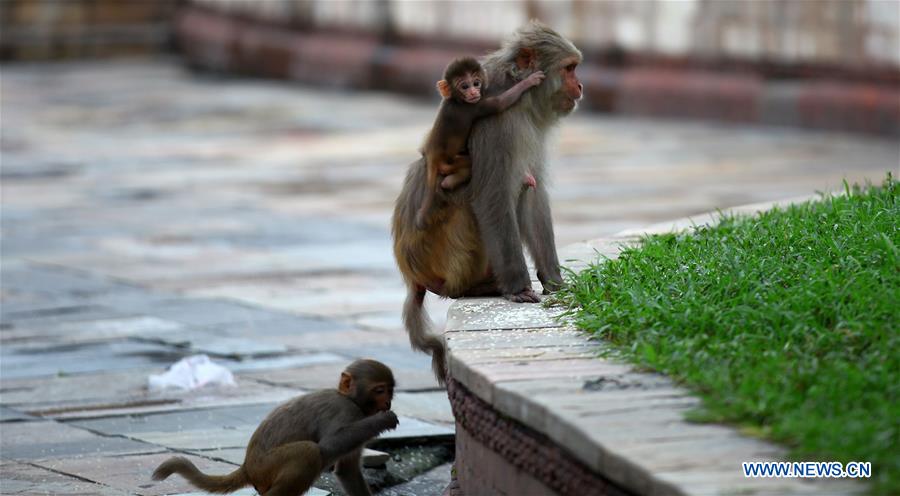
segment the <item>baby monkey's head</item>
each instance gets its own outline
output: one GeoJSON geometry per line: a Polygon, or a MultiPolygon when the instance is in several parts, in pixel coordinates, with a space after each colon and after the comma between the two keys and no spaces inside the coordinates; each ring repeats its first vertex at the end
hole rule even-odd
{"type": "Polygon", "coordinates": [[[452,61],[445,70],[443,79],[437,83],[438,90],[444,99],[452,98],[461,103],[475,104],[481,100],[483,90],[487,85],[487,76],[480,63],[474,57],[461,57],[452,61]]]}

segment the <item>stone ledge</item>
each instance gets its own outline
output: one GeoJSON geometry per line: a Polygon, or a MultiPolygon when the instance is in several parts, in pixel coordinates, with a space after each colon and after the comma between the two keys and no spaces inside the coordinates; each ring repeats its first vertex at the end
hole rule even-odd
{"type": "MultiPolygon", "coordinates": [[[[560,310],[536,305],[513,304],[494,298],[458,299],[449,310],[446,334],[451,382],[450,394],[459,433],[463,432],[466,446],[458,447],[457,466],[462,487],[480,487],[464,479],[491,467],[473,467],[467,456],[485,460],[500,455],[517,469],[504,479],[491,479],[491,487],[499,494],[515,494],[514,488],[526,483],[516,479],[521,475],[538,480],[558,494],[576,494],[555,484],[553,471],[523,469],[517,463],[517,454],[495,438],[511,430],[507,423],[518,425],[517,436],[530,433],[529,449],[549,443],[592,473],[606,490],[638,494],[859,494],[865,486],[851,481],[743,478],[741,462],[785,460],[786,449],[771,443],[743,436],[730,426],[688,423],[683,414],[700,403],[691,393],[660,374],[637,372],[631,365],[597,357],[603,345],[559,318],[560,310]],[[477,415],[501,420],[468,422],[477,408],[491,410],[477,415]],[[453,400],[462,391],[474,397],[463,410],[461,402],[453,400]],[[478,454],[478,449],[495,451],[492,455],[478,454]]],[[[676,229],[710,221],[716,214],[663,223],[646,230],[626,231],[615,237],[574,244],[561,250],[560,257],[573,271],[588,265],[599,253],[614,258],[618,246],[631,242],[639,235],[676,229]]],[[[756,212],[785,201],[737,207],[728,212],[756,212]]]]}

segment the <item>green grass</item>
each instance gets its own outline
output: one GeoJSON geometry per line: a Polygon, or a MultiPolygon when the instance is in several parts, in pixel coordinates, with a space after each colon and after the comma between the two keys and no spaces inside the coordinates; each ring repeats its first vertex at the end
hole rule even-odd
{"type": "Polygon", "coordinates": [[[579,274],[572,274],[557,301],[569,305],[580,327],[613,343],[615,352],[644,367],[670,375],[703,396],[703,406],[691,419],[732,423],[790,446],[794,460],[871,461],[873,493],[900,494],[900,230],[900,183],[889,174],[880,187],[846,187],[846,194],[770,211],[751,217],[724,216],[715,227],[700,227],[692,232],[645,237],[637,247],[624,249],[617,259],[601,261],[579,274]]]}

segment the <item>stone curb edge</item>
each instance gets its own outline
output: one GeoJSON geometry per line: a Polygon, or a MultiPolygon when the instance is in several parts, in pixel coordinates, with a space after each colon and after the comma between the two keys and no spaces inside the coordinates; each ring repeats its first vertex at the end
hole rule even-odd
{"type": "MultiPolygon", "coordinates": [[[[457,439],[460,443],[460,430],[481,444],[479,449],[492,450],[513,465],[561,494],[570,494],[569,488],[557,487],[554,469],[558,465],[571,475],[583,467],[592,470],[604,491],[643,494],[858,494],[864,491],[865,485],[835,481],[801,481],[793,479],[747,479],[740,472],[740,461],[777,461],[785,458],[787,450],[770,442],[744,436],[731,426],[688,423],[683,414],[699,403],[695,396],[663,375],[636,371],[630,365],[596,357],[602,345],[563,322],[553,329],[546,323],[560,313],[551,309],[517,305],[495,298],[457,299],[449,309],[446,333],[451,386],[448,390],[458,427],[457,439]],[[561,460],[534,472],[521,465],[528,458],[509,448],[512,442],[537,447],[549,442],[549,452],[562,449],[561,460]],[[530,322],[508,326],[517,319],[524,311],[530,322]]],[[[646,234],[676,231],[713,222],[720,212],[715,212],[621,232],[615,236],[569,245],[560,250],[560,259],[573,270],[584,267],[599,254],[614,258],[620,247],[646,234]]],[[[750,214],[819,197],[812,195],[784,200],[728,208],[721,213],[750,214]]],[[[462,473],[479,473],[462,456],[458,445],[457,468],[462,473]]],[[[579,482],[592,480],[584,475],[579,482]]]]}

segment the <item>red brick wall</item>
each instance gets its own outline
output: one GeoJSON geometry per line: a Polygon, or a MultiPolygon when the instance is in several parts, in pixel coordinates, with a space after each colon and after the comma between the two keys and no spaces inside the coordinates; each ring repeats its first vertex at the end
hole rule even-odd
{"type": "Polygon", "coordinates": [[[1,0],[0,5],[0,60],[27,60],[60,59],[156,53],[170,49],[172,42],[172,20],[178,0],[1,0]]]}

